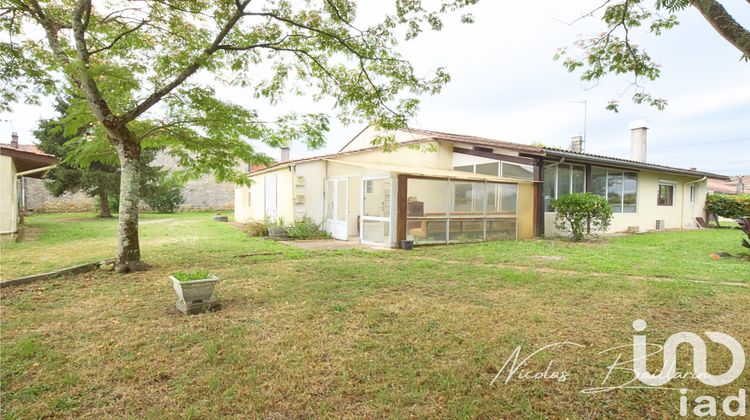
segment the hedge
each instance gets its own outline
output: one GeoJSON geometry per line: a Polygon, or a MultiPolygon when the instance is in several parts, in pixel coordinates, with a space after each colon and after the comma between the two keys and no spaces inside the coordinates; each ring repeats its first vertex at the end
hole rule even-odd
{"type": "Polygon", "coordinates": [[[750,217],[750,194],[739,195],[719,194],[708,194],[706,202],[706,209],[708,213],[716,214],[721,217],[736,219],[744,217],[750,217]]]}

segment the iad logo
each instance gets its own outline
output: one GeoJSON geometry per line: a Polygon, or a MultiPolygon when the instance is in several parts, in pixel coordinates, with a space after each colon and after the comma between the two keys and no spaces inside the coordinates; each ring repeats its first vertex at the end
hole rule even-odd
{"type": "MultiPolygon", "coordinates": [[[[745,364],[745,355],[741,344],[732,337],[726,334],[718,332],[705,332],[706,336],[713,342],[723,345],[729,349],[733,358],[732,366],[724,373],[720,375],[710,375],[706,369],[706,345],[702,338],[692,332],[679,332],[669,337],[663,347],[663,363],[661,371],[656,376],[649,373],[646,366],[648,354],[646,349],[647,344],[645,335],[634,335],[633,340],[633,369],[639,381],[647,385],[657,387],[665,385],[677,376],[676,351],[680,344],[689,344],[693,350],[693,376],[705,384],[711,386],[720,386],[729,384],[738,378],[743,371],[745,364]]],[[[638,332],[643,332],[647,326],[646,320],[635,320],[632,327],[638,332]]]]}
{"type": "MultiPolygon", "coordinates": [[[[633,340],[633,370],[637,379],[643,384],[653,387],[661,387],[680,375],[683,379],[689,375],[677,374],[676,350],[680,344],[687,344],[691,346],[693,351],[693,372],[690,376],[695,378],[707,385],[716,387],[729,384],[736,380],[743,372],[745,365],[745,355],[741,344],[731,336],[718,332],[705,332],[706,336],[713,342],[724,346],[732,353],[732,365],[727,371],[719,375],[708,374],[706,367],[707,354],[705,341],[698,335],[688,332],[680,332],[669,337],[663,346],[655,346],[660,349],[648,354],[646,335],[634,335],[633,340]],[[663,351],[663,364],[660,372],[654,375],[648,372],[647,365],[647,357],[663,351]]],[[[721,406],[724,415],[731,417],[747,415],[746,390],[740,389],[737,396],[731,395],[725,398],[721,406]]],[[[717,416],[717,400],[711,396],[700,396],[694,399],[695,405],[691,413],[699,417],[712,416],[717,416]]],[[[687,390],[682,389],[680,393],[680,416],[688,416],[688,407],[687,390]]],[[[644,332],[648,324],[643,320],[635,320],[632,327],[638,332],[644,332]]]]}

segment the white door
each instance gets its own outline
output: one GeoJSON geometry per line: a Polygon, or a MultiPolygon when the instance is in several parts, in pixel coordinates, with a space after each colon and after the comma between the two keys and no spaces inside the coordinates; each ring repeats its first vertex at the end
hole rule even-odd
{"type": "Polygon", "coordinates": [[[362,243],[372,245],[390,246],[392,242],[391,224],[392,204],[392,179],[385,177],[386,178],[364,178],[362,181],[362,196],[360,224],[360,238],[362,243]]]}
{"type": "Polygon", "coordinates": [[[277,178],[276,174],[266,174],[264,178],[265,180],[264,186],[265,194],[265,217],[269,220],[273,222],[277,221],[277,178]]]}
{"type": "Polygon", "coordinates": [[[347,221],[348,213],[348,179],[329,179],[326,183],[326,229],[335,239],[344,240],[348,240],[348,225],[347,221]]]}

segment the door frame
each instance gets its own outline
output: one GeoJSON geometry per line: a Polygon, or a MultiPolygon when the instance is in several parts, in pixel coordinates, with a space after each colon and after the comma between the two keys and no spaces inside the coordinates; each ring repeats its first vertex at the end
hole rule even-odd
{"type": "Polygon", "coordinates": [[[325,181],[325,227],[332,237],[339,240],[348,240],[349,201],[349,179],[346,177],[339,177],[335,178],[327,178],[325,181]],[[335,219],[338,212],[339,201],[338,196],[339,190],[338,183],[342,181],[345,185],[345,202],[344,220],[340,221],[335,219]],[[332,215],[328,213],[328,208],[327,203],[328,197],[332,197],[332,215]],[[330,185],[331,181],[333,184],[333,191],[331,191],[330,185]]]}
{"type": "Polygon", "coordinates": [[[278,177],[276,173],[264,174],[264,198],[263,203],[264,206],[263,211],[264,217],[273,222],[278,221],[278,177]],[[272,183],[272,191],[269,187],[269,182],[272,183]],[[272,203],[268,202],[270,197],[272,199],[272,203]],[[272,209],[272,214],[270,214],[269,209],[272,209]],[[268,196],[272,193],[272,197],[268,196]]]}
{"type": "Polygon", "coordinates": [[[375,175],[373,176],[363,176],[361,180],[360,189],[360,214],[359,221],[360,243],[365,245],[380,246],[386,246],[390,247],[393,245],[395,233],[394,230],[393,216],[396,210],[396,200],[394,198],[397,184],[391,176],[387,175],[375,175]],[[387,180],[390,184],[389,213],[390,217],[368,216],[364,215],[365,209],[364,203],[365,197],[365,182],[374,180],[387,180]],[[368,241],[364,239],[364,225],[365,219],[373,221],[389,222],[389,228],[388,243],[368,241]]]}

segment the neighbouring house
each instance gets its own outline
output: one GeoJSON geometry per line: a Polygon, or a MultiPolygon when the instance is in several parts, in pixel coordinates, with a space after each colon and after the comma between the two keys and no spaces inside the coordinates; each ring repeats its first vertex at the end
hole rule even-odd
{"type": "Polygon", "coordinates": [[[570,150],[538,147],[471,136],[416,129],[405,129],[381,134],[374,126],[367,127],[335,154],[294,160],[288,159],[288,150],[283,151],[281,161],[269,167],[251,170],[252,185],[235,187],[235,217],[237,221],[263,220],[291,222],[307,217],[320,224],[338,240],[355,240],[368,245],[395,247],[403,240],[412,240],[417,244],[450,243],[506,239],[522,239],[556,234],[550,201],[565,194],[589,191],[607,198],[615,212],[610,232],[689,228],[698,227],[695,218],[703,215],[708,177],[726,181],[726,176],[646,163],[646,124],[631,125],[633,158],[629,160],[590,154],[581,152],[582,139],[574,136],[570,150]],[[373,139],[384,134],[393,135],[398,145],[395,151],[388,153],[370,145],[373,139]]]}
{"type": "Polygon", "coordinates": [[[742,176],[736,176],[732,177],[728,180],[709,179],[707,188],[709,193],[718,193],[738,195],[750,193],[750,175],[744,175],[742,176]]]}
{"type": "Polygon", "coordinates": [[[18,140],[18,135],[13,132],[10,144],[0,144],[0,234],[17,234],[20,214],[19,209],[19,178],[42,178],[46,172],[56,166],[57,160],[54,156],[46,154],[33,145],[19,145],[18,140]]]}

